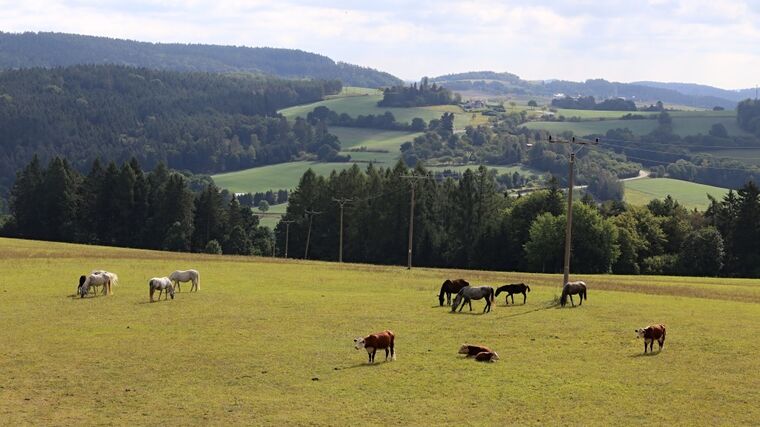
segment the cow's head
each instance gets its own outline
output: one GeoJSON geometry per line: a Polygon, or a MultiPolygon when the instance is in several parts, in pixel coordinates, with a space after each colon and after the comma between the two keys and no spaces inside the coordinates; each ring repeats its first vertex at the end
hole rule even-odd
{"type": "Polygon", "coordinates": [[[355,349],[359,350],[365,347],[365,339],[361,337],[358,337],[354,339],[355,349]]]}
{"type": "Polygon", "coordinates": [[[458,354],[469,354],[469,348],[467,344],[463,344],[460,348],[458,352],[458,354]]]}
{"type": "Polygon", "coordinates": [[[497,353],[496,352],[492,352],[493,356],[492,356],[491,360],[500,360],[500,359],[497,353]]]}
{"type": "Polygon", "coordinates": [[[647,328],[640,328],[635,330],[636,336],[638,338],[644,338],[645,336],[645,332],[647,328]]]}

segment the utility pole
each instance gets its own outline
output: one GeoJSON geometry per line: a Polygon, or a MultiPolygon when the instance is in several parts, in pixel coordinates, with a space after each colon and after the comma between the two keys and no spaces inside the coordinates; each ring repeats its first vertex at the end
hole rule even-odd
{"type": "Polygon", "coordinates": [[[554,140],[549,136],[549,143],[557,143],[570,144],[571,151],[570,155],[568,181],[568,198],[567,215],[565,235],[564,260],[563,275],[563,287],[569,280],[572,234],[573,200],[574,178],[574,170],[576,154],[586,145],[599,143],[598,137],[594,142],[586,141],[579,141],[574,137],[570,140],[554,140]],[[575,152],[574,145],[577,144],[582,146],[575,152]]]}
{"type": "Polygon", "coordinates": [[[280,222],[285,224],[286,226],[285,253],[283,257],[288,258],[289,237],[289,227],[291,223],[296,222],[293,220],[281,220],[280,222]]]}
{"type": "Polygon", "coordinates": [[[353,201],[353,199],[345,198],[333,198],[332,200],[338,203],[340,207],[340,229],[339,236],[340,234],[339,241],[339,263],[343,263],[343,220],[344,206],[345,204],[353,201]]]}
{"type": "Polygon", "coordinates": [[[408,248],[408,263],[407,268],[410,269],[412,268],[412,259],[413,237],[414,210],[415,204],[415,192],[417,180],[422,179],[429,179],[426,177],[420,176],[411,175],[401,177],[409,181],[411,188],[410,215],[409,220],[408,248]]]}
{"type": "Polygon", "coordinates": [[[314,211],[310,210],[306,210],[305,212],[309,217],[309,225],[308,229],[306,246],[304,259],[308,259],[308,255],[310,242],[310,237],[313,220],[313,217],[316,215],[322,214],[322,212],[314,211]]]}

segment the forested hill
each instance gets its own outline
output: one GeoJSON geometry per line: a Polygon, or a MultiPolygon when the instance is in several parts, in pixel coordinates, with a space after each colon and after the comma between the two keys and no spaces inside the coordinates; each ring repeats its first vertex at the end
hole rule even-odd
{"type": "MultiPolygon", "coordinates": [[[[488,71],[480,71],[446,75],[432,78],[430,82],[435,82],[451,90],[458,91],[472,90],[495,95],[516,94],[542,96],[552,96],[559,93],[571,96],[592,96],[602,99],[616,97],[621,97],[651,102],[659,100],[666,103],[706,108],[717,106],[734,109],[738,100],[743,99],[734,95],[728,96],[729,91],[703,86],[701,91],[688,90],[692,85],[660,84],[651,82],[633,83],[612,82],[602,79],[590,79],[583,82],[577,82],[561,80],[537,81],[524,80],[513,74],[488,71]]],[[[742,94],[747,91],[742,91],[735,94],[742,94]]]]}
{"type": "Polygon", "coordinates": [[[0,68],[11,69],[37,67],[55,67],[82,64],[115,64],[175,71],[248,72],[266,74],[284,78],[338,79],[348,86],[381,87],[402,84],[401,80],[391,74],[372,69],[335,61],[325,56],[299,50],[192,44],[174,44],[152,43],[73,34],[34,32],[18,34],[0,32],[0,68]]]}
{"type": "Polygon", "coordinates": [[[64,68],[41,68],[0,71],[0,196],[6,195],[15,175],[36,153],[43,162],[60,155],[79,170],[87,170],[94,159],[124,161],[133,157],[146,167],[151,168],[163,161],[170,167],[198,172],[217,172],[288,161],[303,152],[317,152],[323,142],[332,143],[333,138],[323,129],[313,129],[306,121],[290,122],[274,113],[284,107],[316,101],[342,90],[340,81],[289,80],[204,73],[185,73],[144,69],[112,65],[81,65],[64,68]]]}

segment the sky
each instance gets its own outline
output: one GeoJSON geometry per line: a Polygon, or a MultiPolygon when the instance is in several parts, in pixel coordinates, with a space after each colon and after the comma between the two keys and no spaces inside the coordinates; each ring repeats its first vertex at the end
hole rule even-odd
{"type": "Polygon", "coordinates": [[[505,0],[327,1],[295,0],[165,0],[99,1],[89,0],[0,0],[0,32],[52,31],[132,39],[141,41],[195,43],[293,48],[327,55],[332,59],[380,69],[407,80],[458,72],[483,70],[506,71],[530,80],[559,78],[580,81],[594,77],[623,82],[646,80],[708,84],[727,89],[750,88],[760,84],[760,0],[505,0]]]}

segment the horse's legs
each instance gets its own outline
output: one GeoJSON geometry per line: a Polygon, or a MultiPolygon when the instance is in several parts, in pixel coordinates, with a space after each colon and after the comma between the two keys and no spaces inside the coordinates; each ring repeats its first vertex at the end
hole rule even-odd
{"type": "Polygon", "coordinates": [[[150,302],[154,302],[154,295],[155,289],[151,287],[150,290],[150,302]]]}
{"type": "Polygon", "coordinates": [[[579,306],[583,305],[582,304],[583,299],[583,295],[581,292],[579,295],[579,301],[580,299],[579,306]]]}
{"type": "Polygon", "coordinates": [[[572,295],[572,294],[569,295],[571,302],[571,303],[574,308],[574,301],[572,295]]]}
{"type": "Polygon", "coordinates": [[[527,294],[524,290],[523,292],[524,300],[523,304],[526,304],[527,296],[527,294]]]}
{"type": "Polygon", "coordinates": [[[471,301],[473,300],[469,299],[467,301],[469,305],[469,310],[472,311],[472,303],[471,301]]]}
{"type": "Polygon", "coordinates": [[[513,306],[515,304],[514,299],[514,294],[510,294],[513,306]]]}

